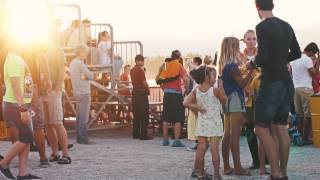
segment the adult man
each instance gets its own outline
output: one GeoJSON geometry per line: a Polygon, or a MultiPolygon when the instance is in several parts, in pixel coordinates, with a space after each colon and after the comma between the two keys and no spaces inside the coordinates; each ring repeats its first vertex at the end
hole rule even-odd
{"type": "Polygon", "coordinates": [[[41,179],[41,178],[27,173],[27,163],[30,146],[33,142],[33,135],[32,124],[30,114],[30,104],[33,94],[33,86],[32,77],[29,71],[28,67],[24,61],[21,56],[21,47],[18,43],[14,43],[11,41],[10,51],[7,55],[4,66],[4,79],[6,90],[5,95],[3,99],[3,110],[4,120],[12,122],[12,126],[16,128],[19,133],[17,139],[11,147],[6,154],[4,158],[0,163],[0,170],[2,174],[9,179],[15,179],[10,170],[9,167],[13,159],[17,156],[19,157],[19,170],[18,174],[17,179],[41,179]]]}
{"type": "Polygon", "coordinates": [[[46,155],[45,146],[44,118],[43,105],[41,96],[43,96],[52,88],[51,85],[48,62],[47,58],[45,54],[45,50],[40,48],[33,47],[24,52],[24,58],[28,66],[29,66],[32,77],[34,84],[34,91],[31,103],[32,110],[36,113],[32,118],[33,122],[34,136],[35,142],[39,150],[40,159],[40,163],[39,167],[45,168],[49,166],[48,160],[46,155]]]}
{"type": "Polygon", "coordinates": [[[185,147],[185,145],[179,140],[182,126],[185,121],[185,109],[183,105],[182,80],[182,79],[186,81],[186,73],[183,67],[180,63],[181,55],[180,51],[174,50],[172,53],[171,58],[166,61],[160,68],[156,80],[161,82],[161,86],[164,92],[163,103],[163,112],[162,116],[163,126],[163,146],[169,146],[170,143],[168,137],[168,129],[169,123],[174,123],[174,142],[172,143],[172,147],[185,147]]]}
{"type": "Polygon", "coordinates": [[[133,117],[133,138],[136,139],[140,138],[140,140],[152,140],[153,138],[148,136],[147,130],[149,121],[149,105],[148,96],[150,93],[149,86],[146,80],[144,69],[143,70],[144,64],[144,59],[145,59],[142,55],[138,55],[135,57],[135,61],[136,65],[131,69],[130,74],[132,82],[133,87],[132,96],[133,117]]]}
{"type": "Polygon", "coordinates": [[[317,44],[313,43],[309,43],[305,48],[301,58],[297,60],[290,63],[291,68],[292,72],[292,76],[295,90],[294,101],[296,111],[298,120],[298,126],[299,130],[302,135],[303,139],[305,145],[311,144],[309,137],[311,129],[311,116],[309,107],[310,105],[310,97],[313,93],[312,78],[316,76],[319,71],[319,63],[316,64],[316,67],[314,67],[312,59],[319,51],[317,44]]]}
{"type": "Polygon", "coordinates": [[[43,97],[43,101],[45,116],[45,125],[47,133],[48,140],[52,150],[51,156],[49,160],[51,162],[57,161],[60,164],[71,164],[71,158],[69,157],[68,146],[68,142],[67,133],[63,124],[62,94],[62,88],[65,75],[65,66],[66,60],[62,49],[53,43],[49,47],[47,53],[50,75],[51,79],[52,89],[48,94],[43,97]],[[62,159],[58,154],[58,141],[61,146],[62,150],[62,159]]]}
{"type": "MultiPolygon", "coordinates": [[[[248,64],[255,64],[261,67],[262,70],[261,83],[260,89],[257,96],[255,113],[256,117],[256,133],[261,141],[266,151],[267,156],[271,166],[271,175],[270,179],[279,179],[283,180],[288,179],[286,170],[289,155],[290,139],[287,130],[287,121],[290,105],[290,101],[293,96],[293,85],[287,66],[288,62],[292,61],[301,57],[300,49],[293,30],[288,23],[274,16],[272,11],[274,7],[273,0],[257,0],[255,1],[259,16],[263,21],[256,26],[256,30],[258,42],[258,53],[254,62],[248,64]],[[280,160],[280,168],[279,165],[279,158],[280,160]]],[[[252,68],[254,67],[249,65],[248,68],[252,68]]]]}
{"type": "Polygon", "coordinates": [[[77,142],[80,144],[86,144],[88,145],[96,143],[88,140],[87,124],[89,120],[90,107],[91,103],[91,95],[90,84],[89,80],[93,80],[93,73],[89,71],[88,67],[83,63],[88,56],[89,48],[84,44],[76,46],[76,56],[70,64],[70,75],[72,84],[73,94],[77,101],[77,105],[76,109],[77,113],[77,125],[76,123],[77,142]]]}

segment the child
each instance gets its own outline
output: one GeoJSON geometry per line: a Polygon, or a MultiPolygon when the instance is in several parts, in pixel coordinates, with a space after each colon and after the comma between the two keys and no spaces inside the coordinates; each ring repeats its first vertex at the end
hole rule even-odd
{"type": "Polygon", "coordinates": [[[192,91],[185,99],[183,105],[198,113],[196,132],[196,136],[198,137],[198,147],[196,152],[195,167],[196,174],[199,179],[211,179],[210,175],[206,174],[204,170],[204,159],[205,153],[210,142],[211,147],[212,159],[214,170],[214,180],[222,180],[221,176],[219,172],[220,161],[219,152],[219,144],[220,140],[223,135],[223,126],[222,119],[220,115],[221,111],[221,104],[226,104],[227,98],[224,92],[223,87],[215,88],[213,87],[215,83],[216,75],[216,71],[214,67],[210,66],[204,65],[190,72],[191,75],[199,86],[192,91]]]}
{"type": "Polygon", "coordinates": [[[244,175],[248,176],[251,175],[250,171],[242,167],[240,160],[240,145],[239,145],[241,129],[244,125],[245,119],[244,113],[246,112],[245,107],[244,101],[245,101],[243,89],[249,83],[251,79],[252,72],[251,70],[245,78],[242,77],[239,67],[240,62],[240,58],[239,39],[232,37],[226,37],[223,41],[221,47],[219,61],[219,74],[222,75],[223,85],[224,83],[224,89],[228,97],[228,102],[225,107],[224,134],[222,142],[222,152],[224,163],[224,174],[229,175],[233,173],[237,175],[244,175]],[[229,155],[230,147],[232,152],[234,163],[234,170],[230,167],[229,160],[229,155]]]}
{"type": "Polygon", "coordinates": [[[104,31],[99,34],[98,47],[98,57],[100,65],[107,65],[111,64],[111,45],[109,33],[106,31],[104,31]]]}

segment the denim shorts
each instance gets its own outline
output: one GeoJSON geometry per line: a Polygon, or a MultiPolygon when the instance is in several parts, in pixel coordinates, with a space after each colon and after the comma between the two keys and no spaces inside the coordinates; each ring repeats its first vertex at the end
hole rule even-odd
{"type": "Polygon", "coordinates": [[[290,110],[290,102],[292,101],[294,93],[294,88],[293,83],[291,79],[275,81],[271,82],[269,81],[265,81],[262,79],[258,94],[256,99],[255,106],[255,123],[257,126],[269,128],[271,124],[280,125],[286,125],[288,117],[290,110]]]}
{"type": "Polygon", "coordinates": [[[245,107],[245,106],[244,102],[242,102],[237,92],[232,92],[232,93],[228,95],[227,103],[225,104],[224,108],[224,112],[227,113],[233,113],[242,112],[246,112],[245,107]]]}

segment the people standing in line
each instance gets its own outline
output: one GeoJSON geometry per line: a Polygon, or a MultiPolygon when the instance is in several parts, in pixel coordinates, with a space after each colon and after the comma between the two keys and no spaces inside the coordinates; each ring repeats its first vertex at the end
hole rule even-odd
{"type": "Polygon", "coordinates": [[[169,122],[174,124],[174,142],[172,143],[172,147],[186,147],[180,140],[180,136],[183,125],[185,121],[185,109],[183,105],[183,98],[182,85],[187,79],[186,73],[183,66],[180,62],[181,54],[177,49],[172,52],[171,58],[167,61],[160,67],[159,72],[156,78],[157,83],[161,84],[161,88],[162,88],[164,92],[163,101],[163,112],[162,116],[163,126],[163,141],[162,146],[170,146],[168,135],[169,122]]]}
{"type": "MultiPolygon", "coordinates": [[[[188,112],[187,131],[188,139],[194,142],[192,144],[190,147],[187,147],[187,150],[191,151],[195,151],[197,148],[198,142],[197,138],[195,134],[196,130],[197,118],[196,114],[191,110],[189,108],[188,112]]],[[[190,72],[198,67],[202,64],[202,59],[199,57],[194,57],[189,67],[189,72],[190,72]]],[[[192,92],[192,91],[196,86],[197,88],[197,84],[195,81],[191,76],[189,76],[189,80],[188,87],[187,95],[192,92]]]]}
{"type": "Polygon", "coordinates": [[[314,68],[314,65],[312,59],[314,57],[319,53],[319,49],[316,43],[309,43],[305,48],[301,58],[291,62],[290,63],[292,75],[295,90],[294,97],[295,108],[297,115],[298,124],[298,128],[303,140],[303,144],[306,145],[312,144],[312,142],[309,138],[311,131],[311,124],[310,101],[310,96],[314,94],[312,83],[312,78],[316,76],[319,72],[319,64],[318,62],[314,68]]]}
{"type": "Polygon", "coordinates": [[[150,91],[148,83],[147,84],[144,68],[144,63],[145,59],[142,55],[138,55],[135,57],[135,61],[136,65],[132,68],[130,72],[130,76],[132,81],[133,90],[132,91],[132,97],[133,119],[133,139],[148,140],[152,140],[153,138],[149,136],[148,135],[149,113],[149,103],[148,96],[150,95],[150,91]]]}
{"type": "Polygon", "coordinates": [[[224,125],[224,134],[222,142],[222,152],[224,164],[224,174],[229,175],[233,173],[237,175],[251,175],[250,171],[242,167],[240,159],[240,146],[239,144],[241,131],[243,126],[245,122],[245,115],[244,117],[245,109],[245,101],[243,89],[249,83],[251,79],[252,71],[249,71],[248,75],[244,79],[241,75],[239,67],[241,59],[240,58],[239,40],[234,37],[226,37],[223,41],[221,47],[219,58],[219,73],[223,81],[224,89],[228,97],[228,100],[225,106],[224,110],[225,114],[224,125]],[[234,164],[234,169],[231,168],[229,162],[229,157],[230,147],[232,153],[234,164]]]}
{"type": "Polygon", "coordinates": [[[69,155],[68,144],[68,139],[66,130],[63,124],[63,114],[62,97],[63,87],[65,75],[65,66],[66,62],[65,55],[62,49],[55,44],[57,44],[54,37],[47,50],[47,55],[52,86],[52,90],[47,93],[43,98],[43,102],[45,118],[45,124],[47,135],[48,141],[52,149],[52,153],[49,159],[50,162],[58,162],[58,164],[71,164],[71,159],[69,155]],[[58,143],[61,147],[62,151],[62,157],[59,156],[58,151],[58,143]]]}
{"type": "Polygon", "coordinates": [[[33,133],[30,104],[32,99],[33,93],[33,86],[32,77],[29,69],[25,62],[21,56],[22,50],[22,46],[15,42],[11,41],[9,53],[7,54],[4,66],[4,79],[6,90],[3,100],[2,109],[3,107],[3,115],[5,120],[12,122],[12,125],[16,128],[19,133],[17,140],[13,144],[4,157],[0,162],[0,171],[6,178],[11,179],[16,179],[13,175],[10,170],[10,165],[13,159],[17,156],[19,157],[19,167],[17,179],[41,179],[41,178],[31,174],[27,174],[27,164],[30,146],[33,142],[33,133]]]}
{"type": "Polygon", "coordinates": [[[222,106],[226,103],[227,99],[223,87],[215,88],[214,85],[216,82],[216,78],[217,72],[213,66],[203,65],[196,69],[191,71],[190,74],[199,86],[195,87],[189,95],[185,99],[183,104],[187,107],[194,111],[198,114],[197,120],[196,133],[195,133],[199,140],[195,161],[195,169],[191,176],[200,179],[212,179],[212,175],[206,173],[204,169],[204,161],[205,153],[209,145],[210,145],[211,150],[213,167],[214,171],[214,180],[222,180],[219,170],[220,165],[219,144],[220,140],[223,135],[223,124],[221,116],[222,106]]]}
{"type": "Polygon", "coordinates": [[[301,57],[301,53],[299,45],[296,39],[295,34],[291,26],[286,22],[277,17],[274,16],[272,11],[274,7],[273,0],[256,0],[255,2],[258,13],[262,21],[256,26],[256,31],[258,43],[258,52],[255,60],[247,64],[247,68],[252,69],[256,66],[260,66],[262,71],[261,83],[257,98],[255,103],[256,105],[255,111],[256,133],[262,143],[267,155],[271,168],[271,175],[270,179],[287,180],[287,165],[289,156],[290,140],[287,128],[287,123],[290,107],[290,102],[293,97],[294,91],[293,83],[286,64],[301,57]]]}
{"type": "Polygon", "coordinates": [[[34,91],[31,103],[32,110],[36,113],[32,118],[33,123],[33,127],[34,139],[37,146],[36,146],[39,152],[40,158],[40,163],[39,167],[44,168],[49,167],[49,162],[46,155],[45,140],[45,135],[44,128],[45,130],[43,103],[41,98],[49,92],[52,88],[51,79],[49,72],[48,60],[44,48],[33,47],[26,50],[23,54],[23,58],[25,59],[26,63],[30,69],[30,70],[34,84],[34,91]]]}
{"type": "Polygon", "coordinates": [[[71,62],[69,67],[70,69],[70,75],[72,86],[73,94],[77,102],[76,103],[76,125],[77,143],[89,145],[96,144],[88,139],[87,124],[89,122],[89,118],[91,102],[91,93],[90,84],[89,80],[93,80],[93,73],[89,71],[88,67],[84,63],[88,55],[89,51],[89,47],[85,44],[81,44],[76,47],[76,56],[71,62]]]}
{"type": "MultiPolygon", "coordinates": [[[[248,169],[258,169],[259,167],[259,156],[258,143],[257,138],[254,132],[254,111],[253,90],[250,82],[244,89],[245,95],[246,118],[247,122],[245,124],[245,132],[251,155],[252,159],[252,166],[248,169]]],[[[248,30],[244,35],[243,42],[245,43],[246,47],[243,52],[243,65],[246,70],[245,64],[249,61],[253,61],[257,53],[257,49],[256,47],[257,43],[255,31],[253,30],[248,30]]],[[[255,69],[252,76],[255,77],[256,75],[256,71],[255,69]]],[[[263,150],[263,148],[260,149],[263,150]]]]}

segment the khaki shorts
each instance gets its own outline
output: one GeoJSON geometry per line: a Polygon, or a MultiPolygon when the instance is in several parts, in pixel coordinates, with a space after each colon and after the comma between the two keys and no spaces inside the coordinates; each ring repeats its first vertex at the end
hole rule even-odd
{"type": "Polygon", "coordinates": [[[295,108],[296,112],[298,117],[302,117],[309,118],[311,117],[310,108],[310,96],[312,96],[314,92],[313,93],[313,89],[307,88],[295,88],[294,100],[295,108]]]}
{"type": "Polygon", "coordinates": [[[50,93],[43,97],[43,101],[45,120],[45,124],[48,125],[56,125],[63,124],[63,117],[62,98],[62,92],[51,91],[50,93]]]}

